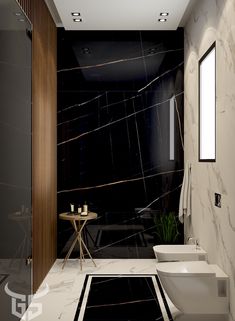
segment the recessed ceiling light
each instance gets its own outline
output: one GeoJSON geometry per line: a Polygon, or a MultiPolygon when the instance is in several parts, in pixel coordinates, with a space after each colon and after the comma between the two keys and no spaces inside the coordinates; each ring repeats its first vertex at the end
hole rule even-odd
{"type": "Polygon", "coordinates": [[[170,14],[166,12],[162,12],[161,14],[160,12],[160,16],[168,16],[170,14]]]}
{"type": "Polygon", "coordinates": [[[82,22],[82,19],[80,18],[76,18],[72,20],[75,22],[82,22]]]}
{"type": "Polygon", "coordinates": [[[147,54],[155,54],[156,52],[156,48],[150,48],[149,50],[148,48],[147,54]]]}
{"type": "Polygon", "coordinates": [[[91,54],[91,52],[89,48],[88,47],[84,47],[83,49],[82,47],[82,53],[85,54],[91,54]]]}
{"type": "Polygon", "coordinates": [[[160,22],[166,22],[167,20],[168,19],[164,19],[162,18],[157,20],[160,22]]]}
{"type": "Polygon", "coordinates": [[[72,14],[71,12],[72,16],[80,16],[80,13],[78,12],[72,12],[72,14]]]}
{"type": "Polygon", "coordinates": [[[20,16],[23,15],[19,12],[15,12],[15,16],[20,16]]]}
{"type": "Polygon", "coordinates": [[[21,18],[19,19],[18,20],[18,21],[23,22],[26,20],[22,18],[21,18]]]}

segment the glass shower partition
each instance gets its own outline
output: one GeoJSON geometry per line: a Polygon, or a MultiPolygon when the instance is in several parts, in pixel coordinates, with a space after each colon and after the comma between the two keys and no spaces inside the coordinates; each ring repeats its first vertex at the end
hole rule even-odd
{"type": "Polygon", "coordinates": [[[6,321],[21,319],[22,315],[30,300],[31,288],[31,253],[32,249],[31,232],[31,222],[32,218],[31,205],[31,86],[31,26],[15,0],[1,0],[0,5],[0,315],[0,319],[6,321]]]}

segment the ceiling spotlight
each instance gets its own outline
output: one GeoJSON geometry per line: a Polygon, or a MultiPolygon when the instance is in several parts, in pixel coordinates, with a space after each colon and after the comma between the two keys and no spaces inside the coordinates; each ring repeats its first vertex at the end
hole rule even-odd
{"type": "Polygon", "coordinates": [[[78,12],[72,12],[71,15],[74,16],[80,16],[80,13],[78,12]]]}
{"type": "Polygon", "coordinates": [[[168,19],[164,19],[162,18],[157,20],[160,22],[166,22],[167,20],[168,19]]]}
{"type": "Polygon", "coordinates": [[[19,12],[15,12],[15,16],[20,16],[23,15],[19,12]]]}
{"type": "Polygon", "coordinates": [[[22,18],[21,18],[17,20],[20,22],[24,22],[26,20],[22,18]]]}
{"type": "Polygon", "coordinates": [[[155,54],[156,52],[156,48],[152,48],[148,50],[147,53],[148,54],[155,54]]]}
{"type": "Polygon", "coordinates": [[[168,16],[170,14],[166,12],[162,12],[161,14],[160,12],[160,16],[168,16]]]}
{"type": "Polygon", "coordinates": [[[76,18],[72,20],[75,22],[82,22],[82,19],[80,18],[76,18]]]}
{"type": "Polygon", "coordinates": [[[91,54],[91,52],[89,48],[88,47],[84,47],[83,49],[82,47],[82,53],[85,54],[91,54]]]}

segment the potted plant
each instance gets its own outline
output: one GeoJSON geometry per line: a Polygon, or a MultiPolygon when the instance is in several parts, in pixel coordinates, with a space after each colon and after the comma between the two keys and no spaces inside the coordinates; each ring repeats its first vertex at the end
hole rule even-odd
{"type": "Polygon", "coordinates": [[[154,218],[155,227],[156,227],[154,234],[156,239],[157,244],[172,244],[176,243],[180,234],[178,229],[179,223],[176,217],[176,216],[175,212],[171,211],[172,212],[166,212],[159,215],[156,215],[154,218]]]}

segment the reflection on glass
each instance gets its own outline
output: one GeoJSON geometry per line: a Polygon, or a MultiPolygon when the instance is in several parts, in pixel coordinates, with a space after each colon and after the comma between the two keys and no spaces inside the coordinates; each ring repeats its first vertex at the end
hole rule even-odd
{"type": "Polygon", "coordinates": [[[199,161],[214,161],[216,156],[215,153],[216,147],[215,116],[215,92],[216,88],[215,83],[216,79],[215,62],[216,53],[215,44],[206,52],[206,54],[202,58],[199,63],[199,76],[200,74],[199,83],[200,93],[199,97],[200,109],[200,127],[199,156],[199,161]]]}
{"type": "Polygon", "coordinates": [[[31,265],[27,263],[26,259],[31,256],[32,251],[31,230],[31,135],[31,41],[26,31],[31,28],[26,18],[15,0],[5,0],[0,2],[0,85],[0,148],[1,152],[0,167],[0,319],[6,321],[12,321],[21,319],[24,309],[27,305],[31,294],[31,265]],[[12,297],[14,295],[22,298],[22,300],[13,301],[12,297]],[[12,302],[17,302],[17,310],[12,309],[12,302]]]}

